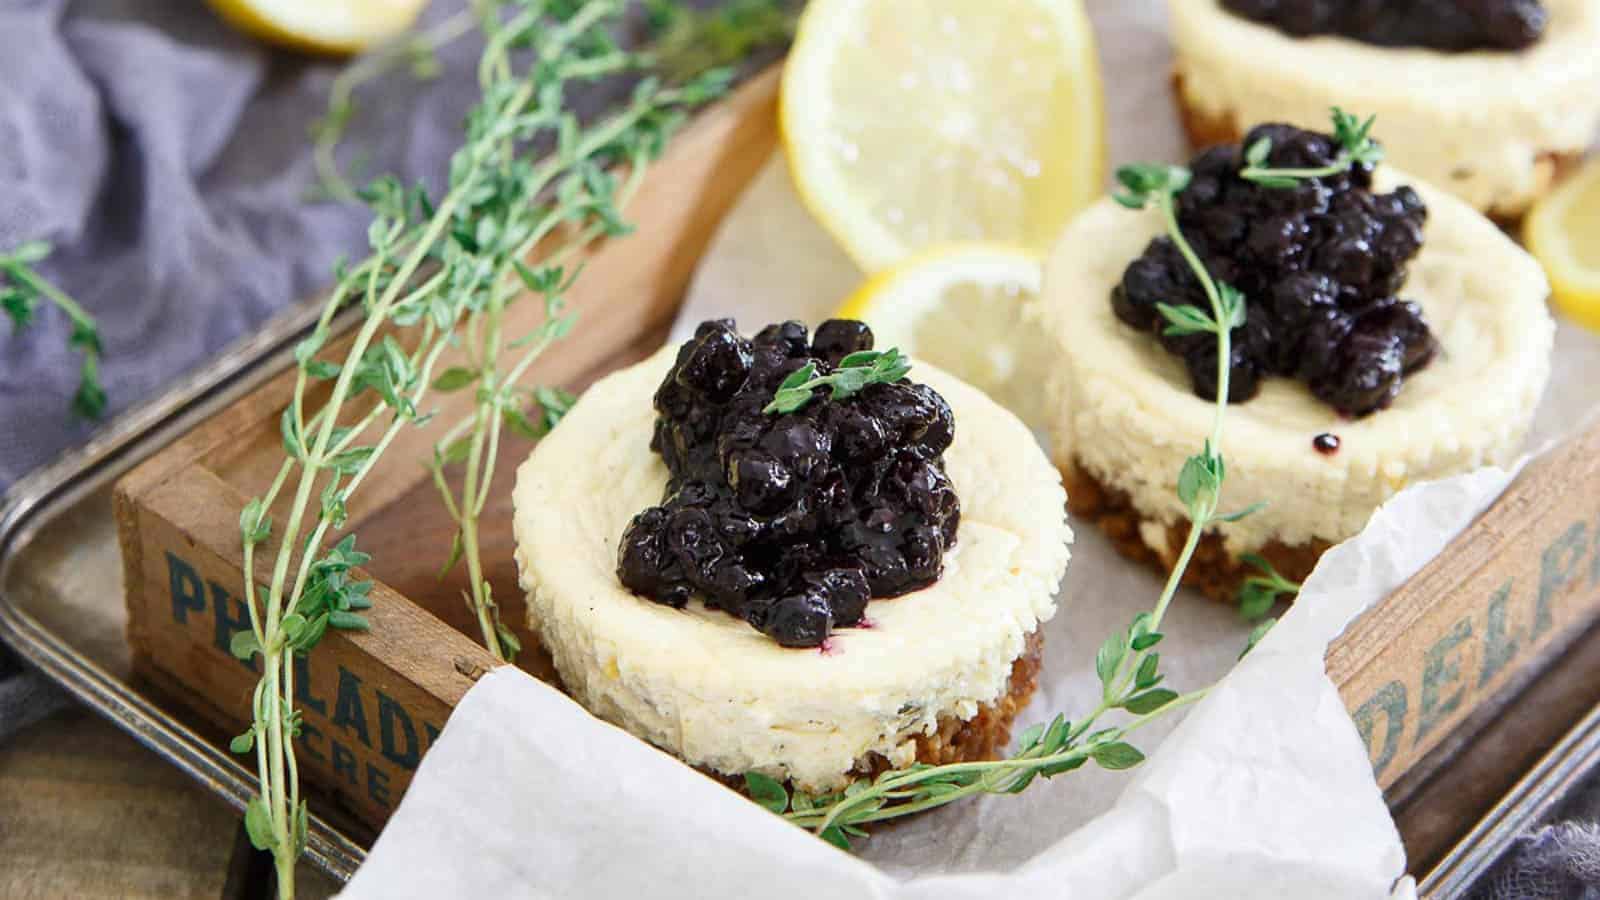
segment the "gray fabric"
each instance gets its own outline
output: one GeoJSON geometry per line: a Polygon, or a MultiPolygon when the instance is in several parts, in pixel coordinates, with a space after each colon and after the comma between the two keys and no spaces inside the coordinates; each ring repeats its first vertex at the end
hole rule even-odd
{"type": "Polygon", "coordinates": [[[0,742],[69,704],[69,699],[63,691],[38,672],[27,669],[0,643],[0,742]]]}
{"type": "Polygon", "coordinates": [[[1473,892],[1475,900],[1600,900],[1600,826],[1590,822],[1567,822],[1556,826],[1547,826],[1519,837],[1505,859],[1497,865],[1486,883],[1473,892]]]}
{"type": "MultiPolygon", "coordinates": [[[[0,4],[0,248],[43,237],[58,247],[43,270],[99,319],[105,344],[104,375],[113,415],[146,398],[228,342],[252,330],[286,304],[327,284],[336,257],[363,249],[367,215],[357,206],[304,202],[311,175],[307,127],[322,113],[336,64],[273,52],[227,28],[196,0],[3,0],[0,4]]],[[[52,311],[21,338],[0,335],[0,489],[87,435],[91,426],[71,420],[65,410],[76,383],[76,357],[65,349],[67,323],[52,311]]],[[[348,143],[371,155],[373,165],[409,180],[438,173],[458,142],[459,122],[476,91],[467,69],[478,50],[470,36],[445,51],[445,75],[421,86],[402,72],[367,92],[348,143]]],[[[436,3],[430,16],[440,18],[460,3],[436,3]]]]}
{"type": "MultiPolygon", "coordinates": [[[[273,52],[225,27],[198,0],[0,0],[0,249],[34,239],[50,240],[58,251],[40,270],[81,302],[99,321],[104,342],[103,378],[110,397],[109,418],[141,401],[289,304],[327,284],[336,257],[364,249],[367,214],[358,206],[305,202],[312,175],[307,128],[322,114],[336,63],[273,52]]],[[[73,420],[66,411],[77,380],[78,357],[66,348],[67,321],[44,309],[39,320],[20,338],[0,331],[0,489],[89,435],[93,425],[73,420]]],[[[476,93],[469,69],[481,43],[468,36],[443,52],[444,75],[420,85],[402,73],[363,93],[363,112],[352,124],[348,145],[370,156],[373,165],[411,180],[440,172],[458,142],[459,121],[476,93]]],[[[63,704],[66,697],[37,674],[25,671],[0,648],[0,741],[63,704]]],[[[428,15],[435,20],[460,7],[459,2],[438,2],[428,15]]]]}

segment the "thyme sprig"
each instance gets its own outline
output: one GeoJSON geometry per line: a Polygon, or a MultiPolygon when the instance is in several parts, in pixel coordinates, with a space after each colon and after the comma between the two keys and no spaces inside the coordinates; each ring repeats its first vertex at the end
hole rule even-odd
{"type": "Polygon", "coordinates": [[[1089,732],[1095,721],[1093,716],[1075,724],[1059,714],[1047,724],[1037,723],[1021,734],[1016,752],[1006,759],[931,766],[919,763],[903,770],[888,770],[870,781],[857,780],[841,793],[817,797],[787,790],[781,782],[756,772],[745,776],[753,800],[843,849],[850,849],[850,837],[866,837],[863,826],[935,808],[978,794],[1018,794],[1040,776],[1047,779],[1079,768],[1091,760],[1108,771],[1132,768],[1145,760],[1145,755],[1124,738],[1169,711],[1192,704],[1204,696],[1204,691],[1183,695],[1164,689],[1151,689],[1138,694],[1146,700],[1125,699],[1119,707],[1138,714],[1116,726],[1089,732]]]}
{"type": "Polygon", "coordinates": [[[420,79],[433,78],[440,70],[437,51],[472,31],[484,13],[482,0],[473,0],[467,7],[428,28],[404,34],[364,55],[342,70],[331,82],[327,110],[312,126],[313,162],[317,172],[317,197],[348,202],[360,201],[359,192],[338,165],[336,154],[356,110],[355,95],[360,88],[390,74],[403,65],[408,66],[413,76],[420,79]]]}
{"type": "Polygon", "coordinates": [[[20,334],[34,322],[37,309],[43,302],[49,302],[68,318],[71,326],[67,340],[68,347],[77,349],[82,356],[79,385],[71,402],[71,412],[83,419],[98,419],[103,413],[108,399],[99,377],[102,346],[96,321],[73,298],[39,274],[34,266],[50,256],[52,245],[42,241],[31,241],[18,246],[10,254],[0,255],[0,307],[11,320],[14,334],[20,334]]]}
{"type": "Polygon", "coordinates": [[[1075,721],[1059,714],[1047,724],[1035,724],[1020,735],[1017,749],[1008,759],[934,766],[921,765],[854,782],[841,793],[818,797],[791,791],[774,778],[754,772],[746,776],[747,790],[764,807],[848,850],[851,838],[865,836],[863,826],[935,808],[978,794],[1018,793],[1040,777],[1047,779],[1076,769],[1091,761],[1108,770],[1136,767],[1146,757],[1126,738],[1153,720],[1202,699],[1206,689],[1181,694],[1164,686],[1157,646],[1163,638],[1161,625],[1206,529],[1221,522],[1238,520],[1255,509],[1225,515],[1218,511],[1226,469],[1222,454],[1223,427],[1228,397],[1232,329],[1244,322],[1245,298],[1235,289],[1214,279],[1184,236],[1176,219],[1175,198],[1190,182],[1190,171],[1180,166],[1141,164],[1119,169],[1117,201],[1133,209],[1154,208],[1160,212],[1167,234],[1187,261],[1209,301],[1209,311],[1190,306],[1163,306],[1170,330],[1214,334],[1218,348],[1218,384],[1212,428],[1200,452],[1188,458],[1177,475],[1176,490],[1190,522],[1188,537],[1152,609],[1138,613],[1128,627],[1109,636],[1096,653],[1095,670],[1101,685],[1101,700],[1088,714],[1075,721]],[[1102,719],[1115,711],[1128,715],[1113,725],[1102,725],[1102,719]]]}
{"type": "Polygon", "coordinates": [[[1241,561],[1257,570],[1258,574],[1247,577],[1240,587],[1238,598],[1240,616],[1247,621],[1256,621],[1267,615],[1280,598],[1296,596],[1302,588],[1301,584],[1285,577],[1264,557],[1254,552],[1241,555],[1241,561]]]}
{"type": "Polygon", "coordinates": [[[1270,188],[1293,188],[1303,180],[1334,175],[1347,171],[1353,164],[1375,165],[1383,159],[1384,149],[1370,135],[1376,116],[1370,116],[1363,121],[1335,106],[1330,110],[1334,137],[1341,149],[1333,162],[1326,166],[1315,168],[1274,168],[1267,165],[1272,146],[1270,138],[1260,138],[1246,149],[1245,156],[1246,166],[1239,172],[1242,178],[1270,188]]]}
{"type": "MultiPolygon", "coordinates": [[[[1169,334],[1212,334],[1217,342],[1217,385],[1211,431],[1198,453],[1187,458],[1177,475],[1176,492],[1189,520],[1188,535],[1152,610],[1137,613],[1130,626],[1109,636],[1096,653],[1095,668],[1103,692],[1099,704],[1076,723],[1063,715],[1023,731],[1013,756],[998,761],[916,766],[851,783],[843,792],[817,797],[794,791],[770,776],[749,772],[745,783],[751,797],[766,808],[848,850],[851,838],[866,836],[863,826],[927,810],[980,793],[1018,793],[1040,776],[1047,779],[1094,762],[1106,769],[1130,769],[1145,758],[1127,737],[1158,717],[1202,699],[1208,688],[1181,694],[1162,685],[1159,654],[1154,649],[1163,638],[1160,627],[1205,532],[1219,524],[1239,521],[1262,508],[1261,503],[1233,513],[1219,512],[1226,469],[1222,452],[1225,415],[1228,405],[1232,331],[1246,322],[1246,299],[1239,290],[1214,278],[1183,233],[1176,214],[1176,197],[1190,184],[1191,172],[1183,166],[1138,163],[1118,169],[1115,200],[1132,210],[1156,209],[1167,234],[1200,284],[1207,301],[1207,309],[1188,304],[1157,304],[1169,334]],[[1102,728],[1101,718],[1119,710],[1129,717],[1102,728]]],[[[1344,148],[1338,169],[1308,175],[1292,170],[1273,170],[1273,177],[1316,177],[1374,161],[1381,152],[1369,137],[1373,119],[1361,121],[1335,108],[1335,133],[1344,148]]],[[[1299,591],[1300,585],[1282,576],[1261,556],[1249,553],[1243,558],[1262,573],[1246,580],[1244,611],[1254,619],[1265,615],[1278,597],[1299,591]]],[[[1249,653],[1276,622],[1266,617],[1253,628],[1239,657],[1249,653]]],[[[1252,151],[1258,164],[1270,149],[1252,151]]]]}
{"type": "Polygon", "coordinates": [[[891,384],[905,377],[911,368],[911,361],[895,347],[884,351],[859,351],[843,357],[835,370],[825,375],[819,375],[815,362],[809,362],[786,377],[775,393],[774,398],[762,411],[767,414],[786,414],[803,408],[815,397],[814,391],[821,388],[829,388],[829,400],[843,400],[873,384],[891,384]]]}
{"type": "MultiPolygon", "coordinates": [[[[400,432],[432,418],[422,412],[431,389],[464,377],[434,371],[445,351],[461,344],[482,377],[484,356],[502,351],[501,335],[490,336],[505,308],[529,287],[545,296],[547,323],[527,344],[505,343],[527,360],[571,323],[561,312],[560,295],[572,283],[562,260],[588,239],[625,231],[618,204],[689,108],[718,94],[725,80],[715,73],[676,88],[645,78],[624,108],[587,126],[565,108],[564,93],[570,85],[636,67],[637,57],[619,50],[605,28],[621,11],[624,0],[482,0],[475,6],[487,45],[480,68],[481,99],[467,117],[465,142],[450,160],[447,190],[436,200],[421,186],[408,189],[392,178],[380,178],[359,194],[374,212],[368,259],[339,267],[337,282],[311,335],[297,347],[295,391],[280,420],[285,459],[266,492],[248,503],[240,519],[244,582],[251,631],[233,643],[240,658],[262,657],[262,675],[253,696],[253,723],[231,745],[236,752],[255,752],[261,792],[247,805],[245,822],[253,844],[274,854],[280,897],[293,896],[293,863],[305,846],[307,816],[291,742],[300,732],[292,656],[309,652],[328,629],[364,630],[368,584],[350,573],[366,561],[351,534],[324,551],[324,538],[345,524],[350,499],[400,432]],[[358,303],[364,318],[338,360],[322,358],[336,311],[358,303]],[[542,137],[553,138],[557,152],[535,162],[528,147],[542,137]],[[333,380],[328,400],[312,409],[312,382],[333,380]],[[562,243],[535,263],[523,262],[547,238],[562,243]],[[263,579],[256,562],[271,550],[271,579],[263,579]],[[510,50],[531,49],[526,63],[513,60],[510,50]],[[280,531],[269,511],[278,509],[284,521],[280,531]]],[[[477,412],[491,408],[498,423],[520,370],[513,367],[510,377],[478,386],[477,412]]],[[[461,519],[481,512],[486,481],[470,481],[461,519]]],[[[497,429],[474,429],[481,450],[492,454],[497,429]]]]}
{"type": "Polygon", "coordinates": [[[786,43],[793,37],[799,4],[790,0],[728,0],[711,9],[695,9],[678,0],[644,0],[647,22],[655,36],[651,57],[653,65],[669,77],[687,78],[707,69],[737,65],[764,47],[786,43]]]}
{"type": "MultiPolygon", "coordinates": [[[[565,295],[578,275],[577,254],[595,239],[623,237],[632,230],[619,215],[641,183],[645,170],[643,158],[627,160],[626,176],[620,179],[594,169],[585,173],[584,192],[559,193],[527,226],[533,240],[557,240],[538,269],[524,265],[516,255],[494,276],[505,285],[468,314],[464,327],[471,355],[470,364],[445,371],[435,386],[441,390],[459,390],[476,385],[474,412],[451,426],[435,444],[430,470],[456,528],[442,576],[464,559],[469,580],[464,598],[477,621],[485,645],[500,661],[513,661],[521,650],[520,640],[503,620],[483,570],[478,525],[487,501],[504,429],[533,440],[543,436],[574,402],[570,394],[549,387],[529,388],[520,384],[527,370],[551,344],[570,333],[575,318],[565,308],[565,295]],[[510,339],[504,333],[504,316],[509,302],[528,293],[543,299],[545,323],[533,333],[510,339]],[[465,471],[459,495],[452,492],[444,467],[460,463],[465,471]]],[[[727,85],[729,70],[708,64],[736,60],[688,53],[691,48],[711,43],[716,35],[745,52],[768,39],[772,0],[763,0],[706,12],[692,11],[675,2],[652,4],[651,13],[672,18],[654,45],[630,54],[611,44],[609,51],[618,68],[663,69],[701,88],[691,102],[707,99],[727,85]]],[[[484,83],[511,65],[506,49],[490,42],[477,70],[484,83]]],[[[576,119],[553,129],[558,154],[570,153],[576,119]]],[[[656,87],[648,79],[640,88],[647,93],[656,87]]],[[[593,67],[598,75],[604,66],[598,62],[593,67]]]]}

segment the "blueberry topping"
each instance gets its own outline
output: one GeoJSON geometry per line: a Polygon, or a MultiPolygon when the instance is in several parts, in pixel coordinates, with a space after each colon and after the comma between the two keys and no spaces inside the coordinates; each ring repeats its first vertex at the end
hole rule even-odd
{"type": "MultiPolygon", "coordinates": [[[[1334,175],[1300,179],[1293,187],[1266,186],[1240,177],[1241,145],[1211,147],[1192,158],[1190,184],[1177,198],[1178,225],[1214,278],[1238,288],[1246,299],[1246,322],[1231,333],[1229,402],[1249,401],[1267,376],[1292,377],[1306,382],[1313,394],[1345,415],[1362,416],[1390,405],[1406,376],[1426,365],[1439,350],[1418,305],[1395,297],[1405,284],[1408,264],[1421,249],[1428,209],[1409,186],[1384,195],[1371,192],[1371,167],[1360,163],[1334,175]]],[[[1209,302],[1185,259],[1169,237],[1157,237],[1126,268],[1109,296],[1113,312],[1122,323],[1155,334],[1165,349],[1184,361],[1194,393],[1207,400],[1215,398],[1218,370],[1216,339],[1210,333],[1168,334],[1156,304],[1191,305],[1210,312],[1209,302]]],[[[1270,140],[1269,167],[1313,170],[1331,166],[1341,149],[1330,136],[1275,123],[1252,129],[1242,147],[1270,140]]]]}
{"type": "Polygon", "coordinates": [[[1394,47],[1421,47],[1450,52],[1485,49],[1520,50],[1540,40],[1548,20],[1548,12],[1540,0],[1224,0],[1223,6],[1237,15],[1275,26],[1286,33],[1298,37],[1326,34],[1339,35],[1374,45],[1394,47]]]}
{"type": "Polygon", "coordinates": [[[943,574],[943,554],[955,544],[961,503],[945,472],[942,455],[954,440],[953,415],[942,395],[910,380],[872,385],[845,399],[812,402],[793,413],[775,416],[762,412],[785,376],[811,362],[826,375],[848,354],[873,348],[873,333],[859,321],[829,320],[812,335],[797,321],[770,325],[751,339],[741,337],[730,320],[705,321],[682,348],[655,395],[656,421],[651,445],[667,466],[670,478],[662,503],[637,514],[620,539],[617,575],[628,590],[679,609],[694,597],[741,618],[785,647],[820,647],[834,628],[861,625],[869,598],[901,595],[931,585],[943,574]]]}

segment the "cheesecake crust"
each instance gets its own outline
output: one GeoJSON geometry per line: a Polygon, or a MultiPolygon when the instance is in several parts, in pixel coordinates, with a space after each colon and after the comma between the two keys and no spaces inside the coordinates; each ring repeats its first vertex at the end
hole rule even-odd
{"type": "MultiPolygon", "coordinates": [[[[1174,565],[1188,536],[1185,524],[1159,525],[1165,536],[1165,550],[1159,553],[1142,538],[1143,526],[1156,520],[1136,509],[1127,494],[1103,483],[1071,460],[1059,466],[1069,496],[1068,507],[1071,515],[1097,523],[1121,555],[1165,572],[1174,565]]],[[[1244,580],[1257,572],[1226,551],[1221,535],[1208,531],[1201,539],[1181,582],[1218,602],[1234,604],[1244,580]]],[[[1318,539],[1305,544],[1289,545],[1275,539],[1256,551],[1288,580],[1303,582],[1332,543],[1318,539]]]]}
{"type": "MultiPolygon", "coordinates": [[[[1171,77],[1175,101],[1183,128],[1192,148],[1201,149],[1242,140],[1243,134],[1231,111],[1219,114],[1204,112],[1189,101],[1182,73],[1175,70],[1171,77]]],[[[1537,186],[1535,197],[1542,197],[1581,166],[1584,156],[1582,152],[1565,152],[1547,151],[1539,154],[1534,163],[1537,186]]],[[[1519,224],[1531,204],[1526,204],[1513,208],[1496,205],[1485,214],[1498,224],[1508,228],[1519,224]]]]}
{"type": "MultiPolygon", "coordinates": [[[[1018,713],[1027,706],[1036,690],[1038,675],[1042,666],[1042,634],[1037,629],[1028,636],[1022,654],[1013,662],[1005,693],[994,701],[980,705],[976,715],[965,720],[953,715],[940,716],[932,733],[915,736],[915,758],[905,766],[897,767],[881,754],[871,753],[856,763],[850,773],[853,778],[874,778],[883,772],[917,763],[936,765],[995,760],[1001,758],[1010,743],[1012,726],[1018,713]]],[[[743,776],[726,774],[698,766],[698,770],[729,787],[747,794],[743,776]]],[[[792,789],[792,783],[784,782],[792,789]]]]}
{"type": "MultiPolygon", "coordinates": [[[[993,760],[1001,757],[1009,744],[1012,725],[1016,716],[1030,701],[1037,687],[1037,677],[1041,667],[1042,635],[1036,630],[1028,636],[1023,652],[1013,663],[1005,693],[994,701],[981,705],[973,718],[964,720],[952,715],[939,716],[934,733],[917,736],[915,762],[934,765],[993,760]]],[[[872,777],[895,767],[880,754],[872,753],[857,764],[852,774],[872,777]]]]}

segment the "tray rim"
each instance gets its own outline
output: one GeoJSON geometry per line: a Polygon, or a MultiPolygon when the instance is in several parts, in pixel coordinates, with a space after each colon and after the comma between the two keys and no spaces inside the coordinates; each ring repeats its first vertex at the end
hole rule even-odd
{"type": "Polygon", "coordinates": [[[1498,862],[1515,838],[1556,808],[1570,793],[1575,784],[1600,769],[1600,704],[1593,708],[1521,777],[1450,851],[1438,862],[1418,884],[1418,896],[1439,899],[1459,897],[1498,862]]]}
{"type": "MultiPolygon", "coordinates": [[[[253,773],[126,682],[90,659],[11,600],[4,588],[21,552],[31,545],[37,531],[186,432],[191,426],[272,378],[292,358],[293,346],[312,329],[321,304],[299,303],[268,320],[261,330],[230,345],[214,361],[187,374],[165,392],[132,409],[97,431],[87,443],[17,481],[0,498],[0,639],[73,696],[240,812],[254,792],[253,773]]],[[[1497,861],[1516,835],[1556,805],[1572,783],[1600,766],[1600,709],[1598,705],[1570,730],[1417,883],[1420,897],[1455,897],[1497,861]]],[[[350,879],[367,854],[360,842],[312,811],[305,856],[316,867],[342,883],[350,879]]],[[[346,314],[334,323],[340,333],[356,320],[346,314]]]]}
{"type": "MultiPolygon", "coordinates": [[[[18,480],[0,498],[0,639],[80,702],[98,713],[240,812],[254,792],[253,773],[126,682],[90,659],[11,600],[4,588],[21,552],[31,545],[37,531],[186,432],[190,427],[269,380],[292,359],[293,345],[312,330],[321,304],[309,301],[295,304],[267,321],[259,331],[234,342],[211,362],[188,373],[166,391],[128,411],[94,433],[88,442],[18,480]]],[[[1600,766],[1600,709],[1598,705],[1570,730],[1417,883],[1421,897],[1454,897],[1498,860],[1517,834],[1556,805],[1572,783],[1600,766]]],[[[347,883],[367,854],[361,843],[313,811],[308,824],[307,860],[334,879],[347,883]]],[[[357,320],[353,310],[337,319],[334,330],[341,333],[357,320]]],[[[1513,696],[1526,688],[1526,684],[1511,688],[1513,696]]]]}
{"type": "MultiPolygon", "coordinates": [[[[16,481],[0,498],[0,640],[84,705],[98,713],[241,813],[255,791],[253,775],[233,758],[154,703],[125,681],[94,662],[11,600],[5,588],[17,560],[41,528],[186,432],[190,427],[263,383],[291,360],[294,345],[313,329],[322,306],[319,299],[295,304],[271,318],[259,330],[230,344],[211,362],[191,371],[162,393],[120,415],[94,433],[88,442],[16,481]]],[[[340,883],[348,881],[367,854],[361,844],[313,811],[308,820],[306,859],[340,883]]],[[[354,309],[336,319],[333,330],[341,333],[356,320],[354,309]]]]}

